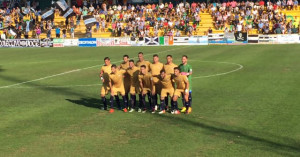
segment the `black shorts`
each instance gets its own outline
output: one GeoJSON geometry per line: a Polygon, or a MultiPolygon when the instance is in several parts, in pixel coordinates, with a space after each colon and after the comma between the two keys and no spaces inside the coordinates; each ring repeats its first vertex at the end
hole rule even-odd
{"type": "Polygon", "coordinates": [[[60,38],[60,34],[56,34],[56,38],[60,38]]]}

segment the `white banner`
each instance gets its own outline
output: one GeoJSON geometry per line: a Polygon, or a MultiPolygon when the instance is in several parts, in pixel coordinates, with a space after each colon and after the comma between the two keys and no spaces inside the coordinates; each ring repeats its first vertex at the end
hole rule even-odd
{"type": "Polygon", "coordinates": [[[78,46],[78,39],[64,39],[64,44],[63,42],[64,46],[68,47],[71,46],[78,46]]]}
{"type": "Polygon", "coordinates": [[[189,37],[174,37],[173,41],[173,45],[189,45],[189,42],[188,44],[189,40],[189,37]]]}
{"type": "Polygon", "coordinates": [[[282,35],[277,35],[278,44],[279,43],[300,43],[299,40],[299,35],[295,34],[286,34],[282,35]]]}

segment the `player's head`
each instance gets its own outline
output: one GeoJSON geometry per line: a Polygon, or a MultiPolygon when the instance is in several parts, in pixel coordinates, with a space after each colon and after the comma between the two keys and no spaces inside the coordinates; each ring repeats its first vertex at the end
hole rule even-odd
{"type": "Polygon", "coordinates": [[[182,64],[186,64],[188,60],[188,59],[187,55],[183,55],[182,58],[182,64]]]}
{"type": "Polygon", "coordinates": [[[174,73],[177,77],[180,73],[180,69],[177,67],[175,67],[174,69],[174,73]]]}
{"type": "Polygon", "coordinates": [[[166,60],[167,58],[167,63],[172,63],[172,55],[167,55],[166,60]]]}
{"type": "Polygon", "coordinates": [[[165,76],[165,70],[164,69],[160,71],[160,75],[163,79],[165,76]]]}
{"type": "Polygon", "coordinates": [[[131,59],[130,61],[129,59],[129,65],[131,68],[135,66],[134,62],[135,61],[131,59]]]}
{"type": "Polygon", "coordinates": [[[159,58],[157,54],[154,54],[153,57],[153,62],[156,63],[159,61],[159,58]]]}
{"type": "Polygon", "coordinates": [[[111,70],[113,74],[114,72],[115,74],[117,66],[114,64],[111,66],[111,70]]]}
{"type": "Polygon", "coordinates": [[[110,58],[109,57],[105,57],[104,60],[105,65],[110,65],[110,58]]]}
{"type": "Polygon", "coordinates": [[[123,58],[123,60],[126,64],[128,62],[129,58],[129,56],[128,55],[124,55],[123,58]]]}
{"type": "Polygon", "coordinates": [[[142,74],[146,74],[146,70],[147,70],[145,65],[141,65],[140,70],[142,74]]]}
{"type": "Polygon", "coordinates": [[[144,60],[143,52],[139,52],[138,55],[138,57],[140,61],[144,60]]]}

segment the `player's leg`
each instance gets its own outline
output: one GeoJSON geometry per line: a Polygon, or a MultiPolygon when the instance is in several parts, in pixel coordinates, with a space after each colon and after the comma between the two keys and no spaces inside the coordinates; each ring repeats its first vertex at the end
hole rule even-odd
{"type": "Polygon", "coordinates": [[[146,112],[146,96],[148,91],[144,89],[143,90],[141,93],[143,94],[141,94],[142,96],[142,104],[139,109],[138,112],[146,113],[144,112],[146,112]]]}
{"type": "Polygon", "coordinates": [[[133,112],[136,105],[136,95],[134,94],[130,94],[130,111],[128,112],[133,112]]]}
{"type": "Polygon", "coordinates": [[[160,108],[161,112],[160,110],[159,114],[164,114],[165,112],[165,98],[167,97],[167,93],[168,94],[166,89],[162,89],[161,92],[160,96],[161,95],[160,101],[161,105],[160,103],[160,108]]]}
{"type": "Polygon", "coordinates": [[[168,94],[165,98],[165,110],[168,110],[168,105],[169,99],[167,98],[169,98],[168,94]]]}
{"type": "Polygon", "coordinates": [[[143,96],[142,92],[140,95],[139,93],[139,107],[143,106],[143,102],[142,99],[143,99],[142,96],[143,98],[142,94],[143,96]]]}
{"type": "Polygon", "coordinates": [[[110,108],[109,112],[112,113],[114,112],[114,107],[113,109],[114,103],[114,97],[111,93],[110,98],[110,108]]]}
{"type": "MultiPolygon", "coordinates": [[[[161,96],[162,98],[161,94],[162,88],[160,84],[156,84],[155,90],[156,94],[156,100],[160,99],[159,100],[161,101],[161,96]],[[159,95],[159,99],[158,97],[159,95]]],[[[163,98],[164,100],[166,96],[164,96],[163,98]]],[[[158,106],[156,109],[157,111],[158,106]]],[[[158,104],[157,101],[156,104],[158,104]]],[[[166,92],[167,94],[167,89],[166,92]]]]}
{"type": "Polygon", "coordinates": [[[131,89],[130,83],[125,83],[124,85],[125,91],[125,95],[127,102],[126,107],[127,105],[127,109],[129,105],[129,101],[128,103],[129,99],[130,87],[131,89]]]}
{"type": "Polygon", "coordinates": [[[170,112],[173,114],[179,114],[180,112],[178,110],[178,104],[177,99],[178,101],[178,96],[176,95],[174,95],[172,99],[173,99],[174,106],[174,110],[170,112]]]}
{"type": "Polygon", "coordinates": [[[157,109],[157,95],[156,91],[157,87],[156,89],[156,83],[153,87],[153,91],[151,91],[152,97],[152,107],[153,105],[155,112],[157,109]]]}
{"type": "Polygon", "coordinates": [[[189,94],[189,99],[188,97],[189,101],[189,111],[187,112],[191,113],[192,111],[192,91],[190,91],[189,94]]]}
{"type": "Polygon", "coordinates": [[[186,105],[185,107],[186,101],[183,93],[181,93],[182,98],[182,102],[183,108],[182,106],[181,112],[184,113],[186,112],[186,105]]]}
{"type": "MultiPolygon", "coordinates": [[[[170,88],[169,90],[168,88],[168,95],[170,96],[171,100],[171,111],[175,110],[174,109],[174,106],[172,97],[174,96],[174,88],[170,88]]],[[[168,97],[168,96],[167,95],[167,97],[168,97]]]]}
{"type": "Polygon", "coordinates": [[[133,112],[136,106],[136,94],[140,92],[136,91],[138,90],[138,86],[131,85],[130,88],[130,111],[128,112],[133,112]]]}
{"type": "Polygon", "coordinates": [[[107,110],[107,101],[105,96],[107,93],[105,86],[104,84],[101,88],[101,95],[100,93],[103,105],[103,109],[106,110],[107,110]]]}
{"type": "Polygon", "coordinates": [[[152,108],[151,109],[152,104],[152,95],[149,91],[147,94],[149,106],[151,110],[152,108]]]}
{"type": "Polygon", "coordinates": [[[189,110],[190,106],[189,105],[189,93],[183,93],[185,101],[185,104],[184,104],[186,108],[186,112],[184,113],[188,114],[190,113],[189,110]]]}
{"type": "Polygon", "coordinates": [[[122,108],[120,102],[120,100],[118,94],[114,95],[118,109],[121,110],[122,108]]]}
{"type": "Polygon", "coordinates": [[[142,104],[141,109],[142,111],[140,112],[145,113],[147,109],[146,108],[146,94],[144,94],[143,93],[142,98],[143,106],[142,104]]]}
{"type": "Polygon", "coordinates": [[[128,107],[128,103],[127,98],[125,94],[126,93],[124,88],[121,87],[120,92],[121,96],[122,94],[123,104],[123,108],[124,106],[123,111],[126,112],[127,112],[128,107]]]}

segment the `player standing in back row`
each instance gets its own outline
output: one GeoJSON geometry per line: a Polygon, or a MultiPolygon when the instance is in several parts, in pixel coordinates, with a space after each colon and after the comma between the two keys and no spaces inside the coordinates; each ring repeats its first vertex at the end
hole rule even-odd
{"type": "MultiPolygon", "coordinates": [[[[130,77],[127,72],[126,74],[125,72],[124,76],[124,80],[125,96],[127,100],[129,100],[128,95],[129,95],[130,87],[130,77]]],[[[123,57],[123,61],[120,65],[119,68],[120,70],[124,70],[126,71],[129,67],[129,57],[128,55],[124,55],[123,57]]]]}
{"type": "Polygon", "coordinates": [[[105,57],[104,60],[104,65],[101,67],[100,76],[102,83],[101,91],[101,95],[102,101],[104,105],[104,110],[107,110],[107,106],[106,97],[105,97],[108,93],[110,91],[109,82],[109,75],[111,72],[111,64],[110,59],[109,57],[105,57]]]}
{"type": "Polygon", "coordinates": [[[153,85],[154,85],[152,93],[152,102],[155,108],[155,112],[157,109],[157,103],[158,95],[162,94],[161,93],[161,87],[162,89],[160,82],[159,83],[159,78],[161,70],[163,70],[163,65],[160,61],[159,63],[159,58],[157,54],[153,55],[153,62],[154,63],[150,64],[150,69],[153,79],[153,85]]]}
{"type": "MultiPolygon", "coordinates": [[[[183,75],[187,76],[189,83],[189,94],[188,103],[189,109],[188,113],[190,113],[192,110],[191,105],[192,107],[192,67],[189,63],[188,65],[188,57],[185,55],[183,55],[182,58],[182,64],[181,64],[178,66],[181,73],[181,75],[183,75]]],[[[180,111],[182,112],[186,112],[186,107],[183,106],[182,110],[180,111]]],[[[183,104],[187,104],[184,102],[187,100],[183,99],[183,104]]]]}
{"type": "MultiPolygon", "coordinates": [[[[163,68],[165,71],[166,75],[173,75],[174,73],[174,68],[179,66],[173,63],[172,55],[167,55],[166,60],[168,61],[166,62],[168,63],[164,64],[164,68],[163,68]]],[[[167,96],[163,99],[165,99],[166,111],[168,108],[168,96],[167,96]]],[[[171,99],[171,107],[173,107],[173,104],[172,95],[169,95],[171,99]]],[[[175,88],[174,86],[173,88],[175,88]]]]}

